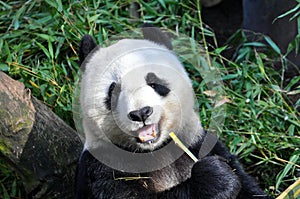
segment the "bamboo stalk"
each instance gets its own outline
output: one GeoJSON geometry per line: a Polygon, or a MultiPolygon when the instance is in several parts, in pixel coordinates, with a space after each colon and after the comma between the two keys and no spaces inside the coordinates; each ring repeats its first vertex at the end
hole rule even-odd
{"type": "Polygon", "coordinates": [[[195,162],[199,161],[198,160],[190,150],[181,142],[174,132],[170,132],[169,135],[172,138],[176,145],[177,145],[195,162]]]}

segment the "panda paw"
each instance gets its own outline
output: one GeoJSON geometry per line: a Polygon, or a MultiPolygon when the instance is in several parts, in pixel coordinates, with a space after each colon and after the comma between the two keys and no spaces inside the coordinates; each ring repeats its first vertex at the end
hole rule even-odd
{"type": "Polygon", "coordinates": [[[241,184],[238,177],[234,172],[231,167],[227,164],[225,159],[218,156],[209,156],[202,159],[195,164],[192,169],[191,184],[191,193],[194,198],[203,198],[207,199],[212,198],[221,199],[232,198],[236,198],[241,188],[241,184]]]}

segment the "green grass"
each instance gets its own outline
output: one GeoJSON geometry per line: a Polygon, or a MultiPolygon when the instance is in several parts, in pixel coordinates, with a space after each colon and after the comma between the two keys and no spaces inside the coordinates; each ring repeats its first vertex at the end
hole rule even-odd
{"type": "MultiPolygon", "coordinates": [[[[120,32],[138,27],[144,22],[149,22],[156,26],[174,30],[191,37],[200,42],[207,51],[203,52],[210,55],[211,59],[207,66],[214,66],[219,69],[225,86],[226,96],[232,102],[227,104],[225,126],[220,136],[227,144],[231,152],[238,155],[248,171],[254,176],[258,177],[266,191],[274,195],[278,195],[290,185],[300,174],[300,129],[299,112],[295,109],[300,107],[300,100],[293,102],[289,98],[300,90],[296,83],[300,81],[300,77],[294,77],[291,81],[287,81],[281,77],[282,71],[274,71],[273,66],[276,59],[284,68],[286,64],[284,57],[272,41],[262,36],[266,43],[248,41],[243,32],[237,32],[231,39],[227,46],[215,46],[216,42],[209,44],[203,39],[210,37],[216,41],[213,31],[204,28],[199,14],[200,6],[189,1],[173,1],[165,0],[144,2],[137,1],[141,7],[141,19],[132,19],[129,13],[130,1],[80,1],[70,0],[64,4],[59,0],[49,0],[43,1],[37,0],[19,1],[0,1],[0,70],[4,71],[12,77],[21,81],[31,90],[33,95],[45,103],[66,122],[73,126],[71,110],[71,98],[78,69],[76,49],[83,34],[92,34],[100,45],[108,38],[120,32]],[[222,56],[222,51],[236,46],[234,57],[229,61],[222,56]]],[[[213,104],[210,98],[203,93],[208,89],[197,69],[187,65],[187,69],[193,82],[197,97],[200,117],[204,127],[208,127],[213,108],[213,104]]],[[[10,169],[5,162],[0,161],[0,197],[7,198],[24,198],[21,181],[16,173],[10,169]]]]}
{"type": "Polygon", "coordinates": [[[0,160],[0,194],[1,198],[7,199],[10,198],[24,198],[24,188],[20,176],[15,173],[6,162],[1,159],[0,160]]]}

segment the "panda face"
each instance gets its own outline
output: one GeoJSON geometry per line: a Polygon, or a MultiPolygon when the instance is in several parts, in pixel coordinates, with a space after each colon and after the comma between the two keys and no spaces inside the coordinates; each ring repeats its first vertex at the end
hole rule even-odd
{"type": "MultiPolygon", "coordinates": [[[[177,112],[177,117],[180,118],[180,105],[178,100],[176,97],[174,92],[172,92],[168,82],[157,74],[153,72],[153,68],[150,72],[143,72],[147,70],[142,67],[129,72],[123,77],[118,85],[115,82],[111,83],[110,88],[108,91],[106,100],[110,98],[110,105],[106,107],[111,109],[115,121],[122,131],[123,136],[118,135],[111,139],[115,141],[119,140],[119,141],[124,143],[124,139],[128,141],[127,146],[132,146],[135,148],[152,150],[160,146],[168,140],[167,136],[170,130],[171,120],[171,116],[168,116],[169,121],[166,120],[168,110],[167,107],[174,103],[178,108],[173,107],[169,112],[173,114],[177,112]],[[116,92],[110,90],[115,87],[116,92]],[[121,90],[117,91],[119,86],[121,90]],[[124,138],[125,134],[127,138],[124,138]]],[[[172,123],[176,121],[174,117],[172,123]]]]}
{"type": "Polygon", "coordinates": [[[81,104],[83,115],[84,130],[86,137],[86,147],[97,147],[103,143],[103,137],[107,138],[116,145],[123,148],[135,151],[154,150],[163,146],[170,140],[168,135],[172,131],[179,133],[183,131],[193,109],[194,103],[194,99],[192,87],[190,81],[181,64],[173,53],[165,48],[149,41],[141,40],[122,40],[117,43],[107,48],[96,50],[87,62],[85,66],[86,70],[83,75],[81,90],[81,104]]]}
{"type": "Polygon", "coordinates": [[[108,87],[104,101],[105,107],[111,116],[114,123],[118,128],[114,128],[114,132],[109,134],[110,138],[115,144],[125,146],[129,148],[145,150],[153,150],[161,146],[168,141],[168,132],[177,130],[176,127],[176,123],[179,129],[181,118],[181,102],[172,86],[172,79],[168,78],[170,71],[178,73],[166,65],[146,64],[134,68],[119,76],[117,81],[112,81],[108,87]]]}

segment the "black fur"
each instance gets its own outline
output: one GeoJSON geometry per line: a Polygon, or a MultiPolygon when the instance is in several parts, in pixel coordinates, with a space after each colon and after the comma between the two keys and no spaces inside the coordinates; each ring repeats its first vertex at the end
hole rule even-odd
{"type": "Polygon", "coordinates": [[[111,110],[111,101],[112,93],[116,86],[116,83],[114,82],[112,82],[109,88],[107,96],[105,99],[105,102],[104,102],[106,106],[107,109],[110,110],[111,110]]]}
{"type": "Polygon", "coordinates": [[[146,23],[143,26],[142,30],[144,38],[144,39],[152,41],[158,44],[163,45],[169,49],[170,51],[173,48],[170,40],[167,35],[162,32],[159,28],[151,26],[153,25],[146,23]]]}
{"type": "Polygon", "coordinates": [[[164,97],[167,96],[170,91],[169,87],[168,89],[168,84],[165,80],[161,79],[158,77],[153,73],[148,73],[145,78],[147,85],[148,85],[154,89],[158,94],[164,97]]]}
{"type": "MultiPolygon", "coordinates": [[[[243,199],[271,199],[271,197],[267,196],[257,185],[253,178],[246,174],[238,162],[237,158],[228,152],[222,144],[218,142],[209,155],[195,163],[191,172],[191,178],[172,188],[163,192],[157,193],[151,192],[142,185],[149,179],[141,179],[125,181],[115,178],[119,176],[137,176],[138,174],[125,173],[111,169],[97,160],[87,151],[83,151],[78,167],[76,189],[76,199],[129,199],[189,199],[228,199],[232,198],[243,199]]],[[[200,143],[199,143],[189,149],[196,155],[199,152],[200,143]]],[[[149,173],[144,173],[139,176],[149,176],[149,173]]],[[[181,158],[186,158],[185,154],[175,162],[180,161],[181,158]]]]}
{"type": "Polygon", "coordinates": [[[79,52],[79,65],[81,66],[81,70],[84,71],[85,71],[85,65],[83,63],[86,58],[92,51],[93,50],[97,47],[97,45],[93,37],[89,35],[84,35],[80,43],[79,52]]]}

